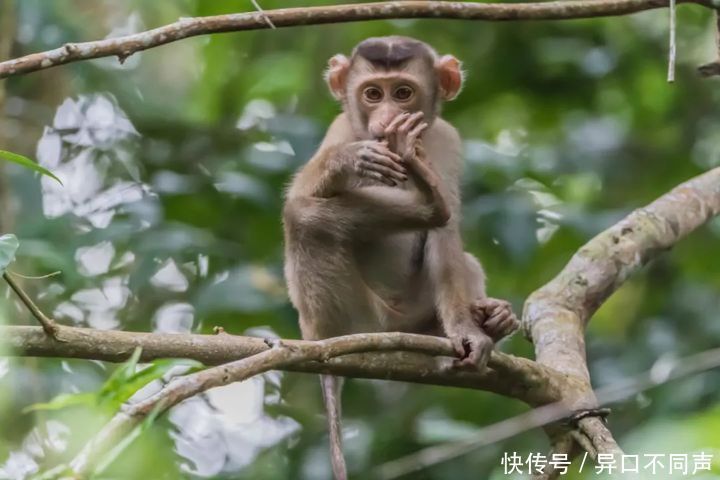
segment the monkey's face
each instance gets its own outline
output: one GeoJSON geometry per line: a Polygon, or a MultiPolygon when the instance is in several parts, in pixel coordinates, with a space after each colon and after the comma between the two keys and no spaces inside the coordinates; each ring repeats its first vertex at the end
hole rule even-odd
{"type": "Polygon", "coordinates": [[[385,129],[396,116],[404,112],[424,111],[426,117],[430,115],[432,102],[422,101],[429,97],[429,92],[425,91],[424,85],[419,84],[413,76],[396,72],[389,74],[379,74],[367,77],[365,81],[356,86],[353,92],[354,102],[357,107],[358,118],[369,135],[373,139],[382,139],[385,129]]]}
{"type": "Polygon", "coordinates": [[[382,37],[365,40],[357,46],[351,59],[339,54],[330,59],[326,79],[333,95],[343,103],[344,110],[352,125],[358,139],[381,139],[386,126],[400,113],[423,111],[426,123],[432,123],[442,102],[454,98],[460,90],[462,83],[462,74],[459,61],[450,55],[438,56],[431,47],[419,41],[404,37],[382,37]]]}
{"type": "Polygon", "coordinates": [[[433,121],[437,95],[437,80],[435,70],[422,61],[411,61],[397,69],[378,68],[359,58],[350,70],[346,87],[345,109],[359,137],[379,140],[383,138],[385,129],[394,118],[401,113],[423,111],[426,121],[433,121]]]}

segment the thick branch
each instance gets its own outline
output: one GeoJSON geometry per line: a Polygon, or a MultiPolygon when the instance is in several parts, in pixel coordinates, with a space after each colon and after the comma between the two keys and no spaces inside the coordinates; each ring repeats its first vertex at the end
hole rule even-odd
{"type": "MultiPolygon", "coordinates": [[[[380,335],[394,348],[383,348],[384,352],[347,355],[324,362],[304,362],[287,366],[287,370],[315,373],[326,373],[343,376],[393,380],[486,390],[522,400],[531,405],[547,404],[558,400],[568,381],[572,384],[576,382],[530,360],[496,352],[492,356],[488,369],[482,372],[462,371],[451,368],[454,352],[448,340],[443,338],[408,334],[384,333],[364,336],[370,338],[380,335]],[[405,347],[398,347],[400,339],[406,339],[405,347]],[[405,352],[388,352],[388,350],[405,350],[405,352]]],[[[116,331],[103,331],[58,325],[57,340],[48,337],[40,327],[12,326],[0,327],[0,339],[12,348],[10,354],[24,356],[78,358],[117,362],[126,360],[138,346],[142,349],[141,361],[150,361],[160,358],[188,358],[197,360],[207,365],[218,365],[259,353],[269,348],[263,339],[225,334],[212,335],[168,334],[116,331]]],[[[300,340],[285,340],[288,346],[304,345],[308,343],[300,340]]]]}
{"type": "MultiPolygon", "coordinates": [[[[668,0],[569,0],[533,3],[486,3],[434,1],[396,1],[332,6],[302,7],[183,19],[171,24],[140,33],[92,42],[70,43],[56,49],[29,55],[0,63],[0,78],[26,73],[78,61],[115,55],[122,61],[134,53],[183,39],[205,34],[297,26],[385,19],[414,18],[434,18],[497,21],[524,20],[559,20],[623,15],[668,6],[668,0]]],[[[678,3],[693,3],[712,8],[715,0],[679,0],[678,3]]]]}
{"type": "MultiPolygon", "coordinates": [[[[596,236],[578,251],[562,271],[554,279],[531,295],[526,302],[523,314],[524,329],[534,342],[538,362],[579,379],[585,383],[585,388],[575,391],[569,389],[565,390],[566,401],[575,409],[594,408],[596,401],[590,390],[590,379],[587,367],[584,335],[586,326],[592,315],[612,293],[622,285],[625,280],[662,252],[670,248],[679,240],[720,213],[720,168],[716,168],[678,186],[649,205],[634,212],[617,224],[596,236]]],[[[580,421],[574,436],[589,452],[617,454],[620,450],[602,419],[591,416],[580,421]]]]}
{"type": "Polygon", "coordinates": [[[565,373],[589,380],[585,362],[584,329],[591,316],[611,294],[621,286],[627,278],[688,234],[720,213],[720,168],[716,168],[680,185],[647,206],[637,210],[617,224],[596,236],[581,248],[554,279],[531,295],[526,302],[523,317],[524,329],[534,342],[538,361],[565,373]]]}

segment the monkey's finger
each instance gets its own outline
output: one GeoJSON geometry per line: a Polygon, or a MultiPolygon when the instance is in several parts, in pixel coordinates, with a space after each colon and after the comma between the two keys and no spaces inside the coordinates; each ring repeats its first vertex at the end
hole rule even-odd
{"type": "Polygon", "coordinates": [[[361,168],[359,171],[359,175],[377,180],[389,186],[396,186],[396,182],[380,173],[376,171],[368,170],[370,169],[361,168]]]}
{"type": "Polygon", "coordinates": [[[492,316],[484,323],[483,327],[489,334],[491,331],[493,336],[501,331],[504,324],[510,317],[510,312],[504,310],[492,316]]]}
{"type": "Polygon", "coordinates": [[[483,309],[485,311],[488,318],[493,316],[504,310],[512,312],[512,309],[510,303],[506,301],[492,298],[485,298],[480,300],[476,304],[477,308],[483,309]]]}
{"type": "Polygon", "coordinates": [[[409,116],[409,112],[403,112],[395,117],[386,127],[384,132],[386,136],[389,135],[394,134],[397,128],[400,124],[402,122],[409,116]]]}
{"type": "Polygon", "coordinates": [[[504,330],[502,332],[502,338],[506,337],[510,335],[519,329],[520,323],[517,319],[513,316],[507,323],[504,330]]]}
{"type": "Polygon", "coordinates": [[[387,140],[371,146],[370,148],[373,152],[389,157],[393,160],[397,162],[402,163],[402,157],[391,150],[390,149],[387,140]]]}
{"type": "Polygon", "coordinates": [[[405,167],[402,163],[387,155],[373,151],[363,155],[363,160],[379,163],[400,173],[404,175],[408,172],[405,167]]]}
{"type": "Polygon", "coordinates": [[[504,301],[493,298],[487,297],[479,300],[477,303],[478,307],[488,310],[492,310],[503,305],[504,301]]]}
{"type": "Polygon", "coordinates": [[[487,334],[491,336],[495,343],[503,338],[508,334],[504,333],[510,328],[512,323],[510,319],[500,319],[498,323],[490,327],[484,329],[487,334]]]}
{"type": "Polygon", "coordinates": [[[422,111],[416,112],[409,116],[405,118],[405,119],[397,128],[398,133],[402,134],[407,135],[409,131],[415,127],[422,119],[424,115],[422,111]]]}
{"type": "Polygon", "coordinates": [[[460,336],[454,336],[450,338],[452,346],[458,358],[462,360],[467,357],[468,353],[466,349],[467,341],[464,337],[460,336]]]}
{"type": "Polygon", "coordinates": [[[409,139],[414,143],[420,136],[428,127],[428,124],[425,122],[421,122],[412,129],[408,134],[408,139],[409,139]]]}
{"type": "Polygon", "coordinates": [[[460,370],[474,370],[477,368],[475,363],[468,357],[462,359],[457,359],[453,360],[453,368],[460,370]]]}
{"type": "Polygon", "coordinates": [[[471,351],[468,359],[472,364],[481,368],[487,365],[492,351],[493,343],[490,339],[485,339],[481,337],[476,340],[471,340],[471,351]]]}
{"type": "Polygon", "coordinates": [[[400,182],[403,182],[407,180],[407,176],[383,165],[369,161],[360,161],[360,167],[368,171],[376,172],[386,178],[400,182]]]}

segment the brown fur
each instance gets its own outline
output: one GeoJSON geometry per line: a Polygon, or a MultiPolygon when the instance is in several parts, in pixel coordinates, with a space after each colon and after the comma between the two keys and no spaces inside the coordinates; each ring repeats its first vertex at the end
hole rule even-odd
{"type": "MultiPolygon", "coordinates": [[[[448,335],[465,364],[484,364],[494,343],[481,328],[482,321],[490,316],[506,330],[512,320],[502,307],[485,315],[482,304],[486,299],[485,276],[478,260],[464,252],[460,231],[460,204],[459,180],[462,167],[462,146],[458,132],[438,115],[439,98],[450,98],[458,92],[462,78],[458,61],[449,56],[440,57],[426,44],[403,37],[368,39],[357,47],[351,60],[339,54],[331,59],[327,79],[332,92],[342,103],[344,112],[334,120],[316,154],[295,176],[287,193],[283,216],[285,239],[285,274],[292,303],[297,308],[303,339],[318,339],[353,333],[397,331],[448,335]],[[419,121],[403,120],[403,112],[421,112],[428,125],[420,140],[403,140],[419,121]],[[415,95],[405,103],[390,97],[398,84],[411,86],[415,95]],[[362,95],[368,84],[385,92],[382,101],[370,102],[362,95]],[[368,155],[392,167],[388,169],[366,162],[368,155]],[[387,160],[394,155],[402,156],[402,160],[387,160]],[[388,140],[387,148],[377,140],[388,140]]],[[[346,478],[339,428],[339,385],[330,378],[323,379],[323,389],[330,425],[334,475],[339,479],[346,478]]]]}

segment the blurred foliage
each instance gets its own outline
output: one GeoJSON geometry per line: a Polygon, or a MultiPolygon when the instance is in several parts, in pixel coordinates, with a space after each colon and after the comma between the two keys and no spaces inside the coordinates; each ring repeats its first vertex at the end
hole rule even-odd
{"type": "MultiPolygon", "coordinates": [[[[210,333],[215,325],[237,334],[299,337],[296,318],[283,289],[280,213],[283,189],[295,169],[309,158],[338,109],[323,85],[322,74],[328,58],[371,35],[412,35],[462,59],[468,75],[463,93],[443,112],[465,138],[464,229],[466,248],[484,261],[492,295],[510,299],[519,312],[524,298],[554,275],[584,242],[631,211],[702,171],[720,165],[719,81],[700,79],[694,68],[714,57],[713,21],[708,10],[692,5],[678,8],[678,69],[675,84],[666,84],[667,11],[656,11],[616,18],[553,22],[486,23],[439,20],[399,20],[288,28],[197,37],[131,56],[122,66],[113,58],[76,63],[5,80],[0,122],[0,148],[34,158],[64,183],[4,164],[0,207],[20,240],[16,270],[32,276],[60,270],[61,276],[23,282],[41,306],[61,323],[103,329],[210,333]]],[[[179,405],[144,432],[107,470],[107,478],[329,479],[326,435],[316,377],[274,372],[249,381],[213,390],[179,405]]],[[[683,241],[627,284],[595,315],[587,341],[593,377],[598,387],[720,343],[720,258],[716,252],[720,220],[683,241]]],[[[18,412],[62,395],[102,391],[110,383],[118,401],[136,389],[131,377],[113,377],[114,367],[98,362],[52,359],[6,358],[0,364],[0,478],[23,479],[68,461],[105,422],[107,413],[86,407],[18,412]]],[[[362,479],[372,467],[433,444],[455,439],[525,410],[520,403],[477,391],[350,379],[344,394],[349,468],[362,479]]],[[[12,50],[12,56],[53,48],[65,42],[105,38],[159,26],[183,17],[253,10],[250,1],[15,0],[16,19],[12,50]]],[[[720,373],[712,372],[665,385],[615,407],[611,427],[630,452],[668,449],[675,453],[718,450],[720,373]]],[[[504,478],[500,464],[503,452],[546,452],[544,434],[533,431],[413,475],[417,479],[504,478]]],[[[2,296],[0,322],[34,323],[12,296],[2,296]]],[[[532,346],[518,335],[502,347],[508,352],[530,356],[532,346]]],[[[288,2],[262,0],[263,9],[286,7],[288,2]]]]}
{"type": "Polygon", "coordinates": [[[0,273],[4,273],[9,264],[14,261],[16,252],[19,247],[19,243],[17,237],[13,234],[5,234],[0,237],[0,273]]]}

